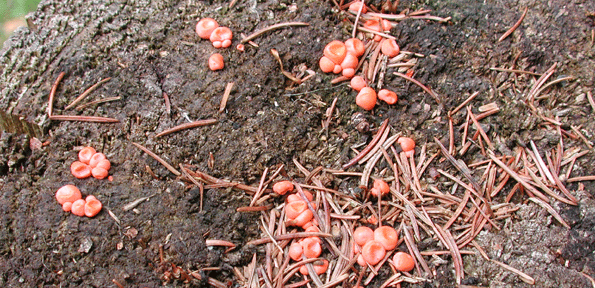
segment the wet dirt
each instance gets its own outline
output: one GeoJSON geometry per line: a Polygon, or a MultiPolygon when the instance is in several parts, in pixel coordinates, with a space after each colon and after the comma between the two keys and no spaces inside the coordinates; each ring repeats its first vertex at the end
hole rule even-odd
{"type": "MultiPolygon", "coordinates": [[[[2,132],[0,139],[0,287],[113,287],[113,278],[126,287],[201,286],[202,282],[165,281],[159,252],[162,247],[164,261],[192,270],[219,266],[206,274],[221,281],[236,281],[232,269],[246,265],[261,248],[245,247],[244,243],[260,237],[259,214],[235,212],[237,207],[248,206],[251,196],[232,188],[206,189],[200,212],[200,193],[130,143],[139,142],[174,165],[187,164],[216,177],[257,186],[263,170],[285,164],[289,178],[303,177],[291,162],[295,158],[309,169],[319,166],[338,169],[354,155],[349,147],[369,141],[372,135],[356,131],[350,117],[361,110],[354,103],[355,93],[346,84],[330,85],[333,76],[321,73],[316,65],[327,42],[349,38],[352,26],[330,1],[240,1],[230,10],[227,1],[74,1],[68,2],[42,1],[37,11],[28,16],[29,27],[18,30],[0,49],[0,108],[43,126],[48,144],[39,149],[30,149],[30,137],[2,132]],[[247,34],[279,22],[304,21],[311,25],[274,30],[255,39],[259,47],[247,45],[245,53],[232,49],[216,50],[208,41],[198,39],[193,29],[197,19],[210,16],[234,32],[234,45],[240,42],[240,33],[247,34]],[[91,220],[64,213],[53,197],[56,189],[72,182],[86,195],[93,194],[104,203],[104,211],[91,220]],[[112,160],[113,181],[73,178],[68,169],[82,146],[92,146],[112,160]],[[46,111],[49,91],[59,72],[67,72],[58,89],[54,105],[56,113],[113,117],[121,121],[117,124],[107,124],[49,121],[46,111]],[[73,112],[63,110],[79,93],[106,76],[113,78],[91,94],[97,97],[121,96],[119,100],[73,112]],[[283,75],[269,50],[277,49],[287,71],[304,66],[317,72],[313,78],[296,87],[283,75]],[[156,134],[178,124],[206,118],[216,118],[219,123],[157,138],[156,134]],[[227,68],[218,72],[209,71],[206,60],[214,51],[223,54],[227,68]],[[205,239],[225,239],[239,247],[226,254],[223,247],[206,247],[205,239]],[[320,125],[334,98],[339,99],[327,134],[320,125]],[[228,82],[235,82],[224,112],[217,113],[224,90],[228,82]],[[152,197],[128,212],[121,207],[146,195],[152,197]],[[166,113],[163,92],[171,98],[171,114],[166,113]],[[120,220],[119,224],[107,213],[108,209],[120,220]]],[[[511,149],[532,139],[542,152],[558,144],[557,131],[531,112],[524,100],[536,78],[530,75],[491,71],[490,67],[512,67],[541,74],[558,62],[555,78],[571,74],[575,79],[554,85],[536,105],[540,115],[559,118],[565,130],[576,125],[590,142],[595,132],[594,113],[585,94],[595,86],[595,62],[593,40],[595,3],[591,1],[495,1],[401,1],[399,9],[431,9],[433,15],[453,18],[448,24],[419,20],[403,21],[390,31],[403,50],[424,54],[415,68],[415,78],[435,90],[442,100],[440,104],[418,87],[388,72],[384,84],[401,96],[397,106],[380,105],[365,116],[374,129],[387,117],[394,129],[417,140],[419,146],[427,143],[432,154],[439,150],[432,138],[448,141],[447,113],[476,91],[481,94],[471,103],[475,107],[495,101],[501,112],[482,120],[500,153],[511,155],[511,149]],[[496,40],[519,18],[525,6],[530,11],[516,32],[500,43],[496,40]]],[[[476,255],[465,256],[465,284],[491,287],[592,287],[586,276],[595,277],[593,222],[595,218],[595,183],[585,181],[582,191],[576,182],[567,187],[580,200],[578,206],[553,205],[573,228],[565,230],[540,207],[529,201],[511,218],[504,220],[502,230],[483,231],[476,240],[493,259],[506,263],[536,278],[536,286],[522,283],[517,276],[476,255]]],[[[455,287],[452,264],[438,265],[434,282],[404,287],[455,287]]],[[[573,165],[573,176],[595,175],[593,148],[573,165]]],[[[331,188],[352,189],[358,184],[334,179],[331,188]]],[[[580,139],[563,138],[567,146],[589,150],[580,139]]],[[[462,159],[467,162],[482,158],[474,146],[462,159]]],[[[452,115],[457,127],[465,121],[465,112],[452,115]]],[[[435,164],[437,168],[450,169],[446,162],[435,164]]],[[[380,277],[390,277],[389,270],[382,270],[380,277]]],[[[459,140],[462,131],[454,130],[459,140]]]]}

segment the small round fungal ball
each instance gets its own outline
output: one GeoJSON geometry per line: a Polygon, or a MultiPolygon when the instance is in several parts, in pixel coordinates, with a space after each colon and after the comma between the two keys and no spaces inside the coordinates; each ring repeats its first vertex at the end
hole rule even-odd
{"type": "Polygon", "coordinates": [[[368,85],[367,84],[363,77],[359,76],[355,76],[351,79],[350,84],[350,85],[354,90],[358,91],[362,91],[360,90],[368,85]]]}
{"type": "Polygon", "coordinates": [[[215,29],[219,27],[219,24],[214,19],[210,18],[203,18],[197,23],[196,28],[196,32],[200,38],[205,39],[209,39],[211,34],[215,29]]]}
{"type": "Polygon", "coordinates": [[[102,208],[102,203],[94,197],[90,198],[91,197],[87,197],[84,206],[84,215],[88,217],[93,217],[97,215],[101,210],[102,208]]]}
{"type": "Polygon", "coordinates": [[[363,87],[360,91],[356,97],[356,104],[363,109],[368,111],[373,109],[376,104],[377,98],[376,93],[372,88],[368,87],[363,87]]]}
{"type": "Polygon", "coordinates": [[[378,93],[378,98],[383,101],[390,105],[397,103],[398,99],[398,97],[396,93],[387,89],[381,89],[378,93]]]}
{"type": "Polygon", "coordinates": [[[68,212],[72,211],[71,210],[72,204],[72,202],[64,202],[66,203],[62,204],[62,207],[63,211],[68,212]]]}
{"type": "Polygon", "coordinates": [[[374,231],[370,228],[365,226],[361,226],[357,228],[356,228],[353,236],[356,244],[360,246],[364,246],[367,242],[374,239],[374,231]]]}
{"type": "Polygon", "coordinates": [[[70,168],[71,172],[76,178],[81,179],[87,178],[91,176],[91,168],[86,164],[80,161],[75,161],[71,164],[70,168]]]}
{"type": "Polygon", "coordinates": [[[94,148],[90,147],[86,147],[79,151],[78,155],[79,161],[85,164],[89,164],[89,162],[91,158],[96,152],[96,151],[94,148]]]}
{"type": "Polygon", "coordinates": [[[371,240],[366,243],[362,248],[362,256],[367,263],[371,265],[375,265],[379,263],[384,257],[386,255],[386,251],[382,244],[374,240],[371,240]]]}
{"type": "Polygon", "coordinates": [[[387,226],[382,226],[377,228],[374,232],[374,240],[378,242],[383,246],[385,250],[389,251],[395,248],[398,242],[398,235],[396,231],[393,227],[387,226]]]}
{"type": "Polygon", "coordinates": [[[72,203],[71,210],[71,211],[74,215],[81,216],[85,216],[85,210],[84,208],[86,201],[82,199],[78,199],[72,203]]]}
{"type": "Polygon", "coordinates": [[[397,252],[393,257],[393,265],[394,263],[396,269],[400,271],[408,272],[412,270],[415,266],[415,262],[413,258],[410,254],[403,252],[397,252]]]}
{"type": "Polygon", "coordinates": [[[285,180],[284,181],[280,181],[274,184],[273,187],[273,191],[278,194],[280,195],[284,195],[289,192],[293,191],[294,187],[294,185],[290,182],[292,181],[285,180]]]}
{"type": "Polygon", "coordinates": [[[334,69],[336,64],[326,56],[324,56],[320,58],[319,62],[319,66],[321,70],[325,73],[329,73],[333,72],[334,69]]]}
{"type": "Polygon", "coordinates": [[[93,155],[89,161],[89,165],[91,168],[95,168],[100,161],[108,158],[102,153],[98,152],[93,155]]]}
{"type": "Polygon", "coordinates": [[[303,249],[302,245],[301,244],[297,242],[294,242],[290,245],[288,253],[291,259],[292,259],[295,261],[299,261],[302,259],[303,249]]]}
{"type": "Polygon", "coordinates": [[[222,55],[218,53],[214,53],[216,54],[211,55],[208,61],[208,63],[210,70],[215,71],[220,70],[224,68],[224,60],[222,55]]]}
{"type": "Polygon", "coordinates": [[[388,194],[390,192],[390,188],[388,184],[384,180],[380,179],[375,179],[373,184],[373,188],[379,192],[381,192],[378,194],[373,196],[380,196],[388,194]]]}
{"type": "Polygon", "coordinates": [[[70,184],[64,186],[57,190],[56,194],[55,196],[59,204],[62,205],[66,202],[70,202],[72,203],[79,199],[83,198],[82,197],[80,190],[75,186],[70,184]]]}
{"type": "Polygon", "coordinates": [[[415,141],[412,139],[408,137],[400,137],[397,141],[400,145],[403,152],[405,152],[408,157],[412,156],[414,152],[415,145],[415,141]]]}
{"type": "Polygon", "coordinates": [[[216,27],[218,28],[214,29],[209,38],[215,48],[226,48],[230,46],[233,35],[232,31],[229,28],[225,27],[216,27]]]}
{"type": "Polygon", "coordinates": [[[101,167],[96,167],[91,170],[91,174],[92,174],[94,178],[99,179],[103,179],[107,177],[108,175],[108,171],[105,169],[101,167]]]}
{"type": "Polygon", "coordinates": [[[346,45],[342,42],[337,40],[333,40],[325,46],[323,54],[333,62],[336,64],[341,64],[345,57],[347,53],[346,45]]]}
{"type": "Polygon", "coordinates": [[[381,51],[382,53],[390,58],[392,58],[396,56],[400,53],[400,48],[394,39],[386,39],[382,42],[381,51]]]}

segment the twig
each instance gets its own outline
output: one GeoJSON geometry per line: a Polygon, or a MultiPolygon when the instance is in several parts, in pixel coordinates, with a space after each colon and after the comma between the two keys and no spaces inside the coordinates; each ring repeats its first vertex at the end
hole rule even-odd
{"type": "Polygon", "coordinates": [[[176,132],[187,129],[203,126],[214,124],[218,122],[218,120],[214,119],[206,119],[204,120],[200,120],[188,123],[185,123],[166,130],[159,133],[154,137],[159,137],[167,135],[176,132]]]}
{"type": "Polygon", "coordinates": [[[592,112],[595,113],[595,100],[593,98],[591,91],[588,91],[587,93],[587,97],[592,109],[592,112]]]}
{"type": "Polygon", "coordinates": [[[362,11],[365,6],[364,0],[361,0],[361,4],[359,8],[357,13],[356,18],[353,25],[352,38],[355,38],[356,36],[359,19],[362,13],[362,11]]]}
{"type": "Polygon", "coordinates": [[[117,119],[113,118],[102,117],[92,116],[82,116],[60,115],[51,115],[49,120],[68,121],[77,121],[86,122],[107,123],[116,123],[121,122],[117,119]]]}
{"type": "Polygon", "coordinates": [[[101,99],[100,99],[83,104],[80,105],[76,107],[76,110],[81,110],[85,108],[90,106],[107,102],[116,101],[121,99],[121,97],[120,96],[117,96],[113,97],[108,97],[101,99]]]}
{"type": "Polygon", "coordinates": [[[182,174],[181,173],[168,163],[157,155],[143,146],[137,143],[133,142],[132,143],[132,144],[143,151],[156,160],[164,166],[171,172],[176,176],[180,176],[182,174]]]}
{"type": "Polygon", "coordinates": [[[478,93],[480,92],[476,91],[464,101],[454,109],[453,110],[448,112],[448,115],[451,116],[453,115],[466,105],[477,96],[480,94],[478,93]]]}
{"type": "Polygon", "coordinates": [[[507,173],[530,192],[534,194],[536,196],[545,201],[548,201],[546,197],[534,187],[527,182],[522,179],[516,172],[511,169],[504,163],[497,158],[491,150],[488,150],[488,156],[499,166],[507,173]]]}
{"type": "Polygon", "coordinates": [[[535,91],[535,99],[541,99],[546,98],[549,96],[538,97],[538,95],[550,86],[565,81],[567,81],[575,79],[576,78],[572,76],[569,76],[565,77],[559,78],[549,82],[541,87],[536,93],[535,91]]]}
{"type": "Polygon", "coordinates": [[[498,43],[502,41],[515,31],[520,25],[525,17],[528,10],[528,7],[526,7],[523,13],[518,21],[507,31],[498,39],[498,43]]]}
{"type": "Polygon", "coordinates": [[[587,146],[589,149],[593,149],[593,147],[589,140],[580,132],[579,128],[573,125],[571,125],[571,128],[579,137],[587,146]]]}
{"type": "Polygon", "coordinates": [[[50,117],[52,117],[53,113],[53,104],[58,85],[60,85],[59,84],[65,75],[65,72],[61,72],[55,81],[53,85],[49,96],[48,105],[48,109],[47,109],[49,118],[50,117]]]}
{"type": "Polygon", "coordinates": [[[166,112],[167,115],[171,115],[171,105],[169,97],[167,93],[165,92],[161,93],[163,94],[165,104],[166,112]]]}
{"type": "Polygon", "coordinates": [[[404,74],[397,72],[393,72],[394,75],[398,76],[407,80],[417,85],[433,97],[437,102],[437,103],[441,103],[441,102],[437,94],[436,94],[429,88],[422,84],[418,81],[404,74]]]}
{"type": "Polygon", "coordinates": [[[392,35],[381,32],[380,32],[370,29],[360,26],[356,29],[359,30],[363,32],[370,33],[377,35],[379,35],[383,37],[384,38],[396,40],[396,37],[392,36],[392,35]]]}
{"type": "Polygon", "coordinates": [[[491,150],[494,150],[494,146],[493,145],[489,139],[487,135],[479,123],[475,116],[472,112],[470,107],[468,106],[467,105],[467,110],[469,114],[472,121],[476,127],[476,128],[480,133],[480,134],[484,139],[491,150]]]}
{"type": "Polygon", "coordinates": [[[514,69],[510,69],[494,67],[491,67],[490,70],[504,72],[510,72],[517,73],[528,74],[536,76],[542,76],[542,74],[537,73],[529,71],[520,70],[514,69]]]}
{"type": "Polygon", "coordinates": [[[255,32],[246,37],[241,40],[241,43],[245,43],[267,32],[272,31],[276,29],[293,26],[309,26],[309,23],[301,22],[285,22],[287,23],[283,23],[275,24],[261,30],[255,32]]]}
{"type": "MultiPolygon", "coordinates": [[[[298,233],[293,233],[278,235],[277,235],[272,238],[276,241],[287,240],[298,238],[304,238],[316,236],[317,237],[332,237],[333,235],[331,234],[319,232],[296,232],[298,233]]],[[[263,238],[251,241],[245,244],[246,246],[251,245],[259,245],[273,242],[271,238],[267,237],[268,238],[263,238]]]]}
{"type": "Polygon", "coordinates": [[[582,176],[570,178],[565,181],[568,183],[582,181],[595,181],[595,175],[590,175],[592,176],[582,176]]]}
{"type": "Polygon", "coordinates": [[[229,82],[226,86],[224,93],[222,97],[219,109],[219,113],[221,113],[225,110],[228,99],[232,89],[234,85],[234,82],[229,82]]]}
{"type": "Polygon", "coordinates": [[[343,170],[347,169],[355,164],[362,158],[371,151],[382,136],[384,134],[384,130],[386,129],[388,125],[389,120],[388,118],[384,120],[378,131],[372,140],[364,150],[363,150],[355,157],[350,161],[342,166],[343,170]]]}
{"type": "Polygon", "coordinates": [[[99,86],[104,83],[112,79],[109,77],[104,79],[103,79],[98,82],[87,89],[70,104],[63,109],[66,110],[67,110],[73,107],[79,102],[81,101],[92,92],[99,86]]]}

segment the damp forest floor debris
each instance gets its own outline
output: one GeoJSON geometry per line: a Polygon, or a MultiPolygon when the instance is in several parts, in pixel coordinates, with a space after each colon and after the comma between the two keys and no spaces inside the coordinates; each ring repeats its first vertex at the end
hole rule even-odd
{"type": "Polygon", "coordinates": [[[64,2],[48,0],[27,16],[28,27],[19,28],[0,48],[0,108],[2,112],[0,147],[0,286],[7,287],[504,287],[595,287],[595,121],[595,2],[553,0],[548,3],[443,1],[365,1],[366,6],[343,1],[137,1],[64,2]],[[56,204],[56,190],[70,184],[101,201],[102,210],[92,218],[72,216],[56,204]],[[77,179],[69,168],[80,151],[91,145],[110,160],[109,179],[77,179]],[[234,33],[231,44],[219,49],[196,35],[196,23],[210,17],[234,33]],[[361,109],[349,80],[354,71],[372,91],[390,90],[394,104],[378,101],[361,109]],[[354,37],[361,39],[364,51],[335,60],[324,48],[335,39],[340,51],[354,37]],[[209,70],[209,57],[217,52],[223,57],[223,69],[209,70]],[[354,233],[377,230],[365,241],[355,244],[354,233]],[[379,258],[368,256],[372,246],[377,246],[379,258]],[[273,191],[276,183],[284,187],[280,194],[273,191]],[[386,238],[396,238],[396,244],[386,244],[386,238]]]}

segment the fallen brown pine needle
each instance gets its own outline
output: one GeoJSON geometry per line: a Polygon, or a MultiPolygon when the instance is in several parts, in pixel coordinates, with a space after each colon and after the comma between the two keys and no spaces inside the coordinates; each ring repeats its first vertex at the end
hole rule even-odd
{"type": "Polygon", "coordinates": [[[433,97],[437,102],[437,103],[441,103],[440,99],[439,99],[438,95],[429,88],[422,84],[418,81],[404,74],[397,72],[393,72],[394,75],[398,76],[407,80],[415,84],[421,88],[433,97]]]}
{"type": "Polygon", "coordinates": [[[219,113],[221,113],[225,110],[228,99],[232,89],[234,85],[234,82],[229,82],[226,86],[224,93],[222,97],[219,109],[219,113]]]}
{"type": "Polygon", "coordinates": [[[516,69],[509,69],[505,68],[491,67],[490,70],[504,72],[520,73],[524,74],[528,74],[536,76],[542,76],[542,74],[537,73],[529,71],[520,70],[516,69]]]}
{"type": "Polygon", "coordinates": [[[590,175],[592,176],[582,176],[570,178],[565,181],[568,183],[582,181],[595,181],[595,175],[590,175]]]}
{"type": "Polygon", "coordinates": [[[55,96],[56,91],[59,84],[65,75],[65,72],[61,72],[55,81],[50,92],[47,111],[48,111],[48,116],[51,117],[53,113],[53,104],[55,96]]]}
{"type": "Polygon", "coordinates": [[[587,93],[587,97],[592,109],[592,113],[595,113],[595,100],[593,98],[591,91],[588,91],[587,93]]]}
{"type": "Polygon", "coordinates": [[[116,96],[114,97],[108,97],[101,99],[96,100],[83,104],[80,105],[76,107],[77,110],[81,110],[87,107],[98,104],[114,101],[120,100],[121,98],[120,96],[116,96]]]}
{"type": "Polygon", "coordinates": [[[362,158],[368,154],[375,146],[384,133],[384,130],[387,128],[389,120],[388,118],[383,122],[378,131],[372,140],[364,150],[363,150],[355,157],[347,163],[342,166],[344,170],[354,165],[362,158]]]}
{"type": "Polygon", "coordinates": [[[65,115],[51,115],[49,120],[68,121],[77,121],[86,122],[107,123],[116,123],[121,122],[117,119],[113,118],[102,117],[92,116],[87,116],[65,115]]]}
{"type": "Polygon", "coordinates": [[[255,32],[246,37],[241,40],[241,43],[245,43],[267,32],[272,31],[276,29],[293,26],[309,26],[309,23],[301,22],[285,22],[287,23],[283,23],[275,24],[261,30],[255,32]]]}
{"type": "Polygon", "coordinates": [[[528,7],[526,7],[523,13],[518,21],[507,31],[498,39],[498,43],[502,41],[510,35],[519,27],[527,13],[528,9],[528,7]]]}
{"type": "MultiPolygon", "coordinates": [[[[325,233],[319,232],[296,232],[298,233],[293,233],[287,234],[277,235],[273,237],[275,241],[290,240],[290,239],[301,238],[314,237],[312,236],[321,237],[332,237],[332,234],[325,233]]],[[[259,245],[269,243],[273,241],[270,237],[266,237],[248,242],[246,245],[259,245]]]]}
{"type": "Polygon", "coordinates": [[[273,207],[270,205],[266,205],[268,206],[247,206],[239,207],[235,210],[238,212],[250,212],[265,211],[270,209],[273,207]]]}
{"type": "Polygon", "coordinates": [[[70,104],[63,109],[66,110],[67,110],[73,107],[87,96],[99,86],[104,83],[112,79],[109,77],[104,79],[103,79],[98,82],[87,89],[82,93],[70,104]]]}
{"type": "Polygon", "coordinates": [[[203,126],[214,124],[218,122],[218,120],[214,119],[206,119],[204,120],[200,120],[188,123],[185,123],[166,130],[159,133],[154,137],[159,137],[167,135],[176,132],[187,129],[203,126]]]}
{"type": "Polygon", "coordinates": [[[180,177],[181,173],[168,163],[157,155],[143,146],[137,143],[133,142],[132,143],[133,145],[140,149],[159,162],[175,175],[180,177]]]}

